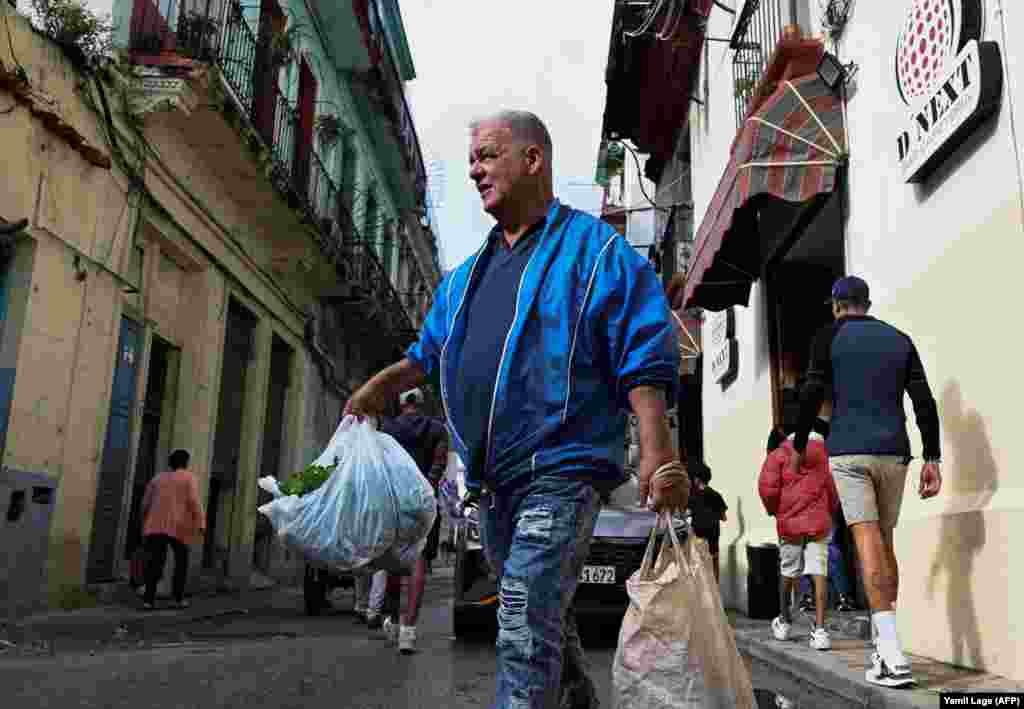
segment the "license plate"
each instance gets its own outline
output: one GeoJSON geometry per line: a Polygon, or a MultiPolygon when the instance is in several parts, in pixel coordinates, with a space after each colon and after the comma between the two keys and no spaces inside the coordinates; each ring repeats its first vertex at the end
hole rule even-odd
{"type": "Polygon", "coordinates": [[[616,581],[616,566],[584,566],[580,574],[579,579],[579,583],[606,584],[614,584],[616,581]]]}

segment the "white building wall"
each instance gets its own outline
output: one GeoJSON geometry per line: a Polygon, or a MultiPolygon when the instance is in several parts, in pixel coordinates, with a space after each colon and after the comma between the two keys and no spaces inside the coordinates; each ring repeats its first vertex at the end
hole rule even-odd
{"type": "MultiPolygon", "coordinates": [[[[921,502],[916,493],[920,460],[912,464],[895,544],[901,564],[899,613],[903,640],[910,652],[1024,679],[1024,607],[1011,602],[1011,591],[1024,583],[1024,572],[1011,565],[1011,540],[1024,535],[1024,488],[1013,473],[1012,462],[1024,460],[1024,448],[1016,419],[1022,388],[1015,373],[1021,347],[1015,289],[1024,257],[1021,108],[1024,7],[987,0],[984,38],[1000,42],[1005,66],[1003,108],[923,186],[904,184],[896,161],[894,141],[907,113],[896,89],[893,54],[909,1],[857,3],[838,56],[860,66],[856,87],[849,100],[850,204],[846,252],[847,272],[863,276],[872,287],[873,314],[912,334],[924,362],[942,419],[944,488],[939,498],[921,502]]],[[[746,609],[746,544],[774,540],[774,521],[764,513],[755,486],[771,422],[770,373],[763,291],[759,282],[752,291],[750,308],[737,307],[740,374],[725,393],[713,382],[706,358],[704,401],[706,457],[732,513],[722,532],[722,587],[727,605],[746,609]]],[[[708,106],[694,105],[691,113],[695,215],[699,225],[722,175],[735,134],[731,58],[727,44],[709,43],[698,89],[708,106]]],[[[708,37],[728,36],[732,17],[716,9],[712,14],[708,37]]],[[[921,445],[908,399],[912,446],[919,457],[921,445]]],[[[809,4],[814,24],[821,20],[814,0],[809,4]]]]}

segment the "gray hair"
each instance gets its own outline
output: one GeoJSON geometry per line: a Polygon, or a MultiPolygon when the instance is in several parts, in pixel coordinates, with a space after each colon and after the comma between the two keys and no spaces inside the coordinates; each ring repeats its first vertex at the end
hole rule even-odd
{"type": "Polygon", "coordinates": [[[537,144],[543,148],[549,166],[551,165],[553,150],[552,140],[549,131],[543,122],[538,116],[531,112],[519,110],[502,110],[494,114],[475,119],[469,124],[470,132],[474,132],[484,123],[499,123],[508,127],[515,140],[531,144],[537,144]]]}

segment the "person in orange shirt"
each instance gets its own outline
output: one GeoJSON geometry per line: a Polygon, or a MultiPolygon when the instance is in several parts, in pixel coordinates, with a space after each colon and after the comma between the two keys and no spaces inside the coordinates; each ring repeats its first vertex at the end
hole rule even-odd
{"type": "Polygon", "coordinates": [[[184,595],[188,571],[189,546],[205,536],[205,517],[195,477],[188,468],[190,457],[188,451],[176,450],[169,457],[170,470],[158,474],[147,486],[142,505],[144,524],[144,543],[147,551],[146,582],[143,607],[148,610],[154,609],[157,584],[161,580],[169,546],[173,550],[175,557],[173,584],[173,597],[177,608],[189,607],[184,595]]]}

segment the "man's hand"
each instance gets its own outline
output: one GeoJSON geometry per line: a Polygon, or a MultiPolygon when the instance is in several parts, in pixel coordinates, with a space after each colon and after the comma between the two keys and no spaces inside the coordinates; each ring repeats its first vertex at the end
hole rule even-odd
{"type": "Polygon", "coordinates": [[[942,481],[940,467],[937,462],[925,462],[922,468],[920,477],[919,492],[921,499],[927,499],[935,496],[940,492],[942,481]]]}
{"type": "Polygon", "coordinates": [[[654,511],[682,511],[687,507],[690,494],[690,481],[684,472],[682,477],[673,476],[655,480],[654,475],[662,466],[676,461],[676,457],[670,445],[667,450],[655,450],[649,456],[642,453],[639,469],[640,505],[649,505],[654,511]]]}
{"type": "Polygon", "coordinates": [[[365,418],[371,416],[378,417],[385,412],[387,404],[387,399],[375,384],[375,379],[370,379],[347,400],[343,413],[343,417],[352,415],[361,421],[365,418]]]}
{"type": "Polygon", "coordinates": [[[382,370],[363,385],[347,401],[343,411],[343,416],[354,415],[360,420],[370,416],[381,416],[386,410],[388,403],[404,391],[418,386],[426,380],[426,372],[407,358],[400,361],[382,370]]]}

